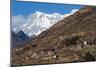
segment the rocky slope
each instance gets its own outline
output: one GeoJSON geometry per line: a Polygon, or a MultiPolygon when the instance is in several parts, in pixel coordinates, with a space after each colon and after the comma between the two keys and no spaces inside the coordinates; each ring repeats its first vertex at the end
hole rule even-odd
{"type": "Polygon", "coordinates": [[[13,49],[12,54],[12,64],[15,65],[23,65],[40,64],[46,64],[57,63],[74,62],[92,61],[94,61],[96,60],[95,52],[96,54],[96,7],[94,6],[85,6],[75,13],[74,14],[67,17],[51,27],[51,28],[43,32],[39,35],[33,40],[29,43],[26,44],[28,45],[22,46],[23,47],[13,49]]]}

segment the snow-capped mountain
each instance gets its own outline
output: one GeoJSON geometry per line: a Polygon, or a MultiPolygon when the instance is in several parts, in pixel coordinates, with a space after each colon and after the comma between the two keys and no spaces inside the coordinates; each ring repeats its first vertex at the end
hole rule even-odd
{"type": "Polygon", "coordinates": [[[71,14],[68,14],[62,15],[58,13],[48,14],[42,12],[36,11],[36,12],[26,17],[25,17],[21,15],[16,16],[12,16],[12,30],[16,33],[22,30],[23,31],[25,31],[23,32],[29,36],[36,35],[37,36],[38,35],[45,30],[49,28],[55,24],[59,21],[70,15],[71,14]]]}
{"type": "Polygon", "coordinates": [[[49,28],[57,22],[63,19],[64,17],[65,16],[58,14],[60,13],[56,13],[49,15],[51,14],[47,14],[40,12],[34,12],[36,13],[32,14],[28,20],[29,23],[25,24],[24,25],[22,30],[27,34],[29,35],[27,36],[30,36],[34,34],[37,35],[41,33],[43,31],[49,28]],[[31,19],[30,20],[30,18],[31,18],[31,19]]]}

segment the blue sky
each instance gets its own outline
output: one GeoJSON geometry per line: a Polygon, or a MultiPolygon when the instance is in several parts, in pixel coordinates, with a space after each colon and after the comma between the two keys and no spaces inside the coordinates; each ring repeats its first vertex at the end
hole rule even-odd
{"type": "Polygon", "coordinates": [[[57,13],[56,12],[61,14],[65,14],[70,13],[72,9],[79,9],[83,6],[82,5],[78,5],[64,4],[56,4],[46,3],[32,2],[21,2],[13,0],[12,0],[11,9],[12,14],[13,16],[20,15],[25,15],[23,16],[28,15],[34,13],[36,11],[38,11],[51,14],[53,13],[57,13]]]}

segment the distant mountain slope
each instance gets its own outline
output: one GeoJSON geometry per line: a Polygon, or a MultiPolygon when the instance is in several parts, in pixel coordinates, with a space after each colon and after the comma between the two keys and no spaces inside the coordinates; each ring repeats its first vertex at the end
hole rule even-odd
{"type": "Polygon", "coordinates": [[[54,25],[49,29],[43,32],[34,39],[36,40],[33,40],[29,43],[24,46],[19,48],[13,49],[12,55],[13,55],[12,59],[13,65],[19,65],[36,64],[43,64],[60,63],[71,62],[88,61],[95,61],[96,55],[95,57],[96,45],[95,47],[96,43],[96,7],[94,6],[86,6],[84,7],[72,15],[71,15],[60,21],[54,25]]]}
{"type": "Polygon", "coordinates": [[[12,31],[11,34],[11,40],[12,38],[11,43],[13,48],[18,47],[24,44],[25,43],[26,43],[30,40],[32,39],[26,35],[25,34],[23,31],[18,31],[20,32],[16,33],[12,31]]]}

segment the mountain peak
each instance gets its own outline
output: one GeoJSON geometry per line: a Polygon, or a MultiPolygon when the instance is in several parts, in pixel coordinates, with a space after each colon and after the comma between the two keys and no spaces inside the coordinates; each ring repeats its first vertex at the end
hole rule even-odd
{"type": "MultiPolygon", "coordinates": [[[[16,31],[19,32],[20,30],[25,31],[23,32],[29,36],[31,36],[35,34],[36,35],[38,35],[45,30],[49,28],[56,23],[64,18],[64,16],[59,13],[57,13],[49,14],[38,11],[37,11],[30,16],[26,18],[27,21],[21,25],[19,26],[18,24],[18,27],[14,27],[13,30],[15,33],[16,31]],[[27,22],[27,23],[26,24],[26,22],[27,22]]],[[[13,24],[14,26],[14,22],[12,22],[13,24]]],[[[19,24],[20,24],[20,23],[19,22],[19,24]]]]}
{"type": "Polygon", "coordinates": [[[19,18],[13,17],[12,21],[13,19],[15,20],[12,22],[13,26],[13,30],[14,32],[18,32],[22,30],[23,32],[29,36],[31,36],[35,34],[36,35],[38,35],[45,30],[51,27],[52,26],[66,17],[76,12],[78,9],[73,9],[69,14],[65,14],[63,15],[59,13],[56,12],[56,13],[49,14],[39,11],[34,12],[32,15],[27,16],[27,18],[23,19],[23,16],[18,19],[19,18]],[[22,24],[21,22],[22,20],[22,24]]]}

